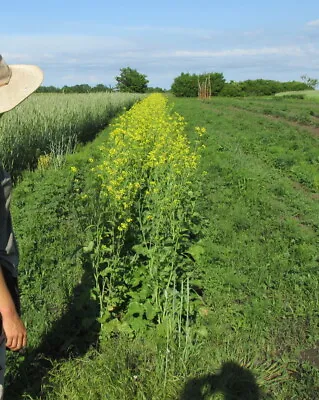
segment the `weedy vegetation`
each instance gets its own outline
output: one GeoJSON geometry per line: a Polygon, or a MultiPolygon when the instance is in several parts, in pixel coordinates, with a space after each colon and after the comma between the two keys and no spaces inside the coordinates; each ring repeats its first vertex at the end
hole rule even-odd
{"type": "Polygon", "coordinates": [[[224,100],[226,107],[232,106],[241,109],[282,119],[283,120],[294,122],[311,127],[319,128],[319,103],[305,99],[300,94],[296,95],[300,97],[296,99],[295,95],[261,98],[230,99],[224,100]]]}
{"type": "Polygon", "coordinates": [[[10,399],[206,399],[224,398],[249,399],[315,399],[319,390],[318,321],[318,217],[319,151],[315,125],[300,121],[294,126],[286,113],[317,111],[316,104],[297,99],[231,99],[215,98],[208,100],[166,98],[161,95],[153,95],[138,103],[119,117],[91,143],[60,159],[58,150],[38,157],[35,171],[24,172],[21,181],[15,186],[12,211],[21,253],[20,280],[24,318],[28,327],[30,345],[25,354],[8,356],[7,392],[10,399]],[[274,119],[264,112],[265,106],[274,111],[287,106],[285,113],[274,119]]]}

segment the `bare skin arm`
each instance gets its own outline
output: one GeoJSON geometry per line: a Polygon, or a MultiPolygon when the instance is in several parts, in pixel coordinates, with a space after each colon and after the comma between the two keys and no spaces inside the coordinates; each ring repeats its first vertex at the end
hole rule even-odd
{"type": "Polygon", "coordinates": [[[27,336],[25,327],[17,312],[13,301],[5,281],[1,265],[0,268],[0,312],[2,319],[3,328],[6,338],[6,346],[10,349],[14,351],[20,350],[21,348],[26,346],[27,336]]]}

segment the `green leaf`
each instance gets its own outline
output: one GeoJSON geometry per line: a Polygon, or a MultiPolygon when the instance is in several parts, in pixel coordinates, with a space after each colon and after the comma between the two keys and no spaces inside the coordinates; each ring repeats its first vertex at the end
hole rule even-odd
{"type": "Polygon", "coordinates": [[[132,248],[135,252],[137,254],[145,256],[149,256],[150,254],[150,249],[149,249],[145,246],[141,244],[133,246],[133,248],[132,248]]]}
{"type": "Polygon", "coordinates": [[[195,244],[188,249],[188,253],[192,255],[193,259],[194,258],[196,262],[197,261],[202,257],[205,252],[205,248],[198,244],[195,244]]]}
{"type": "Polygon", "coordinates": [[[106,310],[105,310],[102,316],[98,318],[97,317],[97,321],[101,324],[104,324],[111,316],[110,312],[106,310]]]}
{"type": "Polygon", "coordinates": [[[144,306],[141,304],[135,301],[130,303],[128,308],[127,313],[128,316],[136,314],[143,315],[144,311],[144,306]]]}
{"type": "Polygon", "coordinates": [[[118,327],[118,331],[125,334],[131,335],[133,332],[133,331],[130,326],[128,322],[124,321],[122,321],[118,327]]]}
{"type": "Polygon", "coordinates": [[[88,245],[88,246],[83,247],[83,251],[84,253],[88,253],[92,252],[92,251],[94,247],[94,242],[92,241],[90,241],[88,245]]]}
{"type": "Polygon", "coordinates": [[[136,317],[138,318],[130,318],[129,322],[132,329],[137,332],[144,331],[147,329],[147,321],[142,319],[141,317],[136,317]]]}
{"type": "Polygon", "coordinates": [[[196,332],[199,336],[206,338],[208,335],[208,331],[206,327],[202,326],[198,328],[196,332]]]}
{"type": "Polygon", "coordinates": [[[107,276],[113,272],[114,272],[114,269],[110,267],[107,267],[103,269],[104,270],[99,271],[99,275],[102,277],[106,277],[107,276]]]}
{"type": "Polygon", "coordinates": [[[145,305],[145,312],[147,320],[152,321],[155,317],[157,314],[157,309],[149,302],[148,301],[145,305]]]}

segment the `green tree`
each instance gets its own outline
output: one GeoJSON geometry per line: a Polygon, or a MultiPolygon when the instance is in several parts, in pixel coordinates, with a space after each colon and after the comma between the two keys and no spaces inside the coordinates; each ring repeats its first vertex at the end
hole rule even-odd
{"type": "Polygon", "coordinates": [[[97,84],[95,87],[91,88],[91,92],[93,93],[102,92],[112,92],[113,90],[111,86],[106,86],[103,84],[97,84]]]}
{"type": "Polygon", "coordinates": [[[171,90],[174,95],[178,97],[197,97],[198,95],[198,77],[196,74],[182,73],[181,74],[181,75],[175,78],[173,83],[171,87],[171,90]]]}
{"type": "Polygon", "coordinates": [[[181,75],[175,78],[171,88],[172,93],[176,96],[181,97],[198,97],[198,81],[202,82],[209,77],[211,85],[212,93],[214,95],[218,95],[224,87],[225,83],[225,79],[223,73],[208,73],[197,75],[198,74],[181,73],[181,75]]]}
{"type": "Polygon", "coordinates": [[[290,81],[288,82],[281,82],[281,92],[290,91],[298,91],[305,90],[309,89],[309,87],[306,83],[302,82],[294,81],[290,81]]]}
{"type": "Polygon", "coordinates": [[[219,94],[222,90],[224,86],[226,81],[223,74],[224,73],[214,72],[213,73],[203,74],[199,76],[200,80],[202,78],[208,77],[209,76],[211,84],[212,94],[213,96],[219,95],[219,94]]]}
{"type": "Polygon", "coordinates": [[[301,79],[310,89],[316,89],[316,88],[319,84],[319,80],[314,78],[312,78],[307,75],[303,75],[302,74],[301,79]]]}
{"type": "Polygon", "coordinates": [[[115,78],[117,82],[116,87],[120,92],[141,93],[145,93],[147,90],[147,85],[149,81],[146,75],[139,73],[136,69],[132,69],[129,67],[120,69],[120,75],[115,78]]]}
{"type": "Polygon", "coordinates": [[[148,87],[147,89],[147,93],[162,93],[166,92],[166,90],[162,88],[158,87],[148,87]]]}
{"type": "Polygon", "coordinates": [[[230,81],[232,82],[227,83],[226,82],[224,86],[220,93],[220,96],[231,97],[240,97],[244,96],[242,85],[238,82],[230,81]]]}

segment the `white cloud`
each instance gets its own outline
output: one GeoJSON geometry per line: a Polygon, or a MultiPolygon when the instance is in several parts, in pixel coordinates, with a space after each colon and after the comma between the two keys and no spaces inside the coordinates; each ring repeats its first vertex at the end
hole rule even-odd
{"type": "Polygon", "coordinates": [[[15,35],[0,35],[1,46],[1,50],[7,57],[20,58],[28,54],[27,59],[32,55],[36,55],[46,59],[50,58],[55,53],[61,53],[74,54],[78,52],[105,52],[119,49],[120,48],[132,49],[136,47],[135,43],[131,40],[115,36],[101,36],[79,35],[25,35],[21,36],[15,35]],[[19,53],[18,49],[24,49],[23,53],[19,53]]]}
{"type": "Polygon", "coordinates": [[[307,26],[318,26],[319,28],[319,19],[315,20],[314,20],[307,23],[307,26]]]}
{"type": "MultiPolygon", "coordinates": [[[[152,86],[170,87],[174,78],[182,72],[198,73],[208,71],[224,72],[227,79],[252,79],[256,77],[281,80],[298,79],[304,72],[314,77],[318,76],[319,54],[319,47],[315,29],[306,29],[302,36],[300,32],[279,34],[274,32],[252,31],[243,31],[235,34],[231,31],[223,32],[201,29],[167,28],[143,26],[135,28],[123,27],[104,35],[0,35],[0,51],[9,64],[29,63],[39,65],[45,72],[45,85],[58,85],[82,83],[96,83],[115,84],[114,78],[122,67],[129,66],[147,74],[152,86]]],[[[312,26],[316,25],[313,20],[312,26]]]]}
{"type": "Polygon", "coordinates": [[[254,49],[255,48],[249,49],[234,49],[218,51],[176,51],[175,55],[178,57],[199,57],[197,58],[206,57],[227,57],[248,56],[271,55],[290,55],[299,56],[303,54],[303,51],[298,47],[268,47],[270,48],[264,47],[266,48],[254,49]]]}

